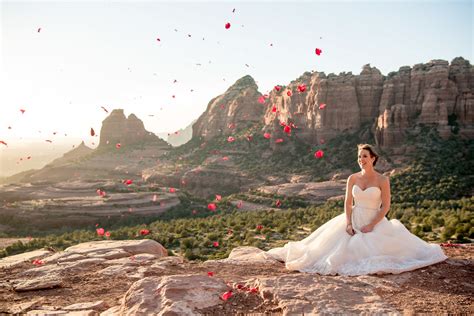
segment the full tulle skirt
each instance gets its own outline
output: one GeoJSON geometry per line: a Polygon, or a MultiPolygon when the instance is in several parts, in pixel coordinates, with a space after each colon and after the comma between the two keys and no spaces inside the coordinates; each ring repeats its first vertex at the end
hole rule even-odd
{"type": "Polygon", "coordinates": [[[359,207],[354,207],[352,217],[353,226],[356,234],[352,236],[345,231],[347,221],[344,213],[330,220],[320,227],[310,235],[301,241],[289,242],[282,247],[272,249],[268,251],[271,256],[285,263],[287,269],[326,275],[358,275],[391,273],[396,274],[417,269],[443,261],[447,258],[439,245],[428,243],[410,233],[402,223],[395,219],[389,220],[385,218],[377,224],[371,232],[363,233],[359,230],[374,217],[375,212],[359,207]]]}

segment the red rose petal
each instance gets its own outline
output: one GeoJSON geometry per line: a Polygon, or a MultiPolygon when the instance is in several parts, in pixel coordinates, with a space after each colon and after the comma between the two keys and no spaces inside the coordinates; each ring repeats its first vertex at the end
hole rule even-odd
{"type": "Polygon", "coordinates": [[[319,105],[319,109],[321,110],[325,108],[326,106],[327,105],[323,103],[319,105]]]}
{"type": "Polygon", "coordinates": [[[222,197],[221,195],[217,195],[216,193],[215,198],[216,196],[216,201],[221,201],[222,197]]]}
{"type": "Polygon", "coordinates": [[[318,48],[316,48],[315,51],[316,55],[320,56],[322,52],[322,50],[318,48]]]}
{"type": "Polygon", "coordinates": [[[214,276],[214,272],[210,271],[208,273],[207,271],[207,275],[210,277],[213,277],[214,276]]]}
{"type": "Polygon", "coordinates": [[[317,158],[322,158],[324,154],[325,153],[321,150],[319,150],[315,152],[314,156],[317,158]]]}
{"type": "Polygon", "coordinates": [[[0,140],[0,144],[2,144],[6,146],[8,146],[6,142],[2,140],[0,140]]]}
{"type": "Polygon", "coordinates": [[[291,90],[288,90],[287,92],[287,96],[292,96],[292,94],[291,90]]]}
{"type": "Polygon", "coordinates": [[[226,23],[225,26],[226,29],[228,29],[232,26],[231,25],[230,23],[226,23]]]}
{"type": "Polygon", "coordinates": [[[231,136],[229,136],[227,140],[229,142],[234,142],[235,140],[235,138],[231,136]]]}
{"type": "Polygon", "coordinates": [[[90,131],[91,136],[94,136],[95,134],[95,132],[93,128],[91,128],[90,131]]]}
{"type": "Polygon", "coordinates": [[[297,85],[299,86],[297,87],[299,92],[305,92],[306,88],[306,85],[302,84],[301,85],[297,85]]]}
{"type": "Polygon", "coordinates": [[[275,113],[277,112],[277,110],[276,106],[273,106],[272,108],[272,112],[275,113]]]}
{"type": "Polygon", "coordinates": [[[125,180],[122,182],[127,185],[131,185],[133,182],[133,180],[129,179],[125,180]]]}
{"type": "Polygon", "coordinates": [[[275,143],[281,143],[285,141],[281,138],[279,138],[275,140],[275,143]]]}
{"type": "Polygon", "coordinates": [[[284,132],[288,134],[292,133],[291,132],[291,127],[287,125],[285,126],[284,127],[284,132]]]}
{"type": "Polygon", "coordinates": [[[260,96],[258,100],[258,101],[260,104],[264,104],[265,102],[265,97],[264,96],[260,96]]]}
{"type": "Polygon", "coordinates": [[[98,235],[99,236],[103,236],[105,232],[103,228],[100,228],[96,229],[96,231],[98,235]]]}
{"type": "Polygon", "coordinates": [[[222,300],[226,301],[232,297],[233,295],[232,291],[228,291],[228,292],[223,293],[221,297],[222,300]]]}
{"type": "Polygon", "coordinates": [[[271,138],[271,134],[269,133],[264,133],[263,137],[264,135],[264,138],[269,139],[271,138]]]}
{"type": "Polygon", "coordinates": [[[216,204],[214,203],[209,203],[207,208],[211,211],[215,211],[217,208],[216,204]]]}
{"type": "Polygon", "coordinates": [[[277,85],[273,88],[278,92],[281,90],[281,87],[277,85]]]}
{"type": "Polygon", "coordinates": [[[275,204],[277,207],[280,207],[282,204],[280,200],[278,199],[275,204]]]}
{"type": "Polygon", "coordinates": [[[117,143],[115,147],[118,149],[122,148],[121,147],[121,144],[119,143],[117,143]]]}
{"type": "Polygon", "coordinates": [[[106,113],[110,113],[109,112],[105,107],[101,106],[101,107],[106,113]]]}
{"type": "Polygon", "coordinates": [[[217,241],[213,242],[213,247],[219,247],[219,243],[220,242],[217,241]]]}

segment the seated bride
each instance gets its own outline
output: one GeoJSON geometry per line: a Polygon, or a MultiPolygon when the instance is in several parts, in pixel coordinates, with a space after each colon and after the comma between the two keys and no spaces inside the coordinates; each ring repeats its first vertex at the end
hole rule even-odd
{"type": "Polygon", "coordinates": [[[389,178],[375,171],[374,168],[379,156],[371,145],[363,144],[358,146],[358,161],[361,171],[350,176],[347,181],[345,200],[345,213],[335,217],[320,227],[310,235],[301,241],[289,242],[282,247],[272,249],[268,251],[271,256],[285,263],[287,269],[326,275],[358,275],[388,273],[396,274],[416,269],[437,263],[447,259],[440,246],[435,244],[430,244],[410,233],[402,223],[395,219],[389,220],[385,217],[390,208],[390,187],[389,178]]]}

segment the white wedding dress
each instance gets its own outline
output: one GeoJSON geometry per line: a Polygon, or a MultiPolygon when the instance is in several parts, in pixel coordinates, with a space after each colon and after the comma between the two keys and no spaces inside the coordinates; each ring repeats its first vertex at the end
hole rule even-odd
{"type": "Polygon", "coordinates": [[[352,213],[352,222],[356,235],[350,236],[346,231],[346,213],[337,216],[320,227],[310,235],[301,241],[289,242],[283,247],[271,249],[267,253],[279,260],[285,262],[287,269],[326,275],[358,275],[386,273],[399,273],[416,269],[443,261],[447,258],[439,245],[427,243],[409,232],[401,222],[395,219],[389,220],[385,217],[374,228],[372,232],[362,233],[360,229],[371,222],[381,205],[381,190],[377,187],[370,187],[364,190],[354,184],[352,191],[355,203],[352,213]]]}

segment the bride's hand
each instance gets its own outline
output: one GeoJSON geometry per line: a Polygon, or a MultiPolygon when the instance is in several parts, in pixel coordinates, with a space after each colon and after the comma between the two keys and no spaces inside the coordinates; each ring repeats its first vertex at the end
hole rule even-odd
{"type": "Polygon", "coordinates": [[[355,232],[351,224],[348,224],[346,227],[346,231],[349,235],[353,236],[355,233],[355,232]]]}
{"type": "Polygon", "coordinates": [[[367,233],[372,231],[374,227],[370,225],[367,225],[363,227],[362,226],[361,231],[363,233],[367,233]]]}

